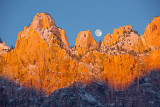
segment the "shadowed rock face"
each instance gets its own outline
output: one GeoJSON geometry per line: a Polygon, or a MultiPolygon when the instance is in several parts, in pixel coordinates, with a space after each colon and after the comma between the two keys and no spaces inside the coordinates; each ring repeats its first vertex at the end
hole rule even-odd
{"type": "Polygon", "coordinates": [[[4,106],[4,100],[3,91],[0,87],[0,106],[4,106]]]}
{"type": "MultiPolygon", "coordinates": [[[[0,58],[1,62],[0,63],[0,75],[5,77],[11,80],[17,81],[23,85],[29,87],[34,86],[39,92],[43,89],[46,94],[53,92],[54,90],[70,86],[73,82],[80,82],[84,84],[87,84],[93,81],[100,81],[107,82],[109,86],[114,88],[123,90],[129,86],[130,84],[134,82],[135,78],[139,78],[145,75],[152,69],[159,69],[160,65],[158,41],[154,41],[154,46],[152,42],[148,42],[150,37],[152,33],[148,35],[148,27],[146,27],[145,34],[140,36],[134,31],[130,25],[124,26],[117,29],[114,29],[113,34],[107,34],[104,38],[102,42],[98,43],[94,40],[90,31],[82,31],[79,33],[75,42],[75,47],[71,48],[70,47],[64,30],[57,27],[54,22],[52,18],[48,14],[44,13],[38,13],[34,18],[30,26],[24,27],[24,31],[19,32],[14,50],[12,50],[6,54],[2,54],[0,58]]],[[[158,27],[159,17],[153,19],[150,25],[154,24],[158,27]]],[[[151,38],[157,37],[158,33],[154,33],[151,38]]],[[[154,28],[154,32],[159,32],[158,28],[154,28]]]]}
{"type": "Polygon", "coordinates": [[[58,89],[53,92],[48,96],[44,96],[43,92],[40,93],[42,94],[38,94],[34,88],[29,89],[25,87],[23,87],[18,83],[13,82],[3,78],[0,78],[0,99],[1,103],[0,104],[2,107],[5,106],[13,107],[16,106],[31,106],[52,107],[65,107],[81,106],[86,107],[107,107],[105,106],[113,107],[117,107],[115,106],[122,107],[149,107],[153,106],[154,107],[158,107],[160,104],[160,94],[159,90],[160,86],[159,81],[160,83],[160,72],[158,71],[153,71],[155,72],[151,72],[139,80],[139,85],[136,78],[132,84],[129,87],[122,91],[122,90],[111,89],[111,87],[108,87],[107,83],[101,82],[92,82],[88,84],[84,85],[81,83],[74,83],[69,86],[64,88],[58,89]]]}
{"type": "Polygon", "coordinates": [[[142,78],[140,78],[139,87],[138,85],[136,79],[132,84],[132,85],[124,90],[123,91],[119,90],[110,89],[110,87],[106,86],[106,84],[102,82],[98,83],[97,82],[93,82],[84,86],[80,86],[82,85],[78,83],[74,85],[74,84],[69,87],[57,90],[51,94],[49,96],[45,101],[43,105],[47,105],[68,106],[74,105],[78,106],[93,107],[97,106],[100,107],[107,107],[105,106],[113,107],[117,107],[115,106],[122,107],[142,107],[159,106],[160,102],[160,96],[159,92],[160,84],[157,83],[160,82],[159,76],[160,78],[160,72],[156,71],[157,72],[153,71],[155,72],[150,72],[149,74],[142,78]],[[138,86],[139,88],[139,90],[137,90],[137,88],[138,86]]]}

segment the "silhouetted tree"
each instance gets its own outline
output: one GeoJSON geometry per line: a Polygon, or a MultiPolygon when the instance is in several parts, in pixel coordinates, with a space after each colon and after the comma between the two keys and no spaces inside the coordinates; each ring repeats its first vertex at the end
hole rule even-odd
{"type": "Polygon", "coordinates": [[[11,50],[15,49],[14,48],[13,44],[12,46],[11,44],[11,50]]]}
{"type": "Polygon", "coordinates": [[[2,43],[3,42],[0,36],[0,43],[2,43]]]}

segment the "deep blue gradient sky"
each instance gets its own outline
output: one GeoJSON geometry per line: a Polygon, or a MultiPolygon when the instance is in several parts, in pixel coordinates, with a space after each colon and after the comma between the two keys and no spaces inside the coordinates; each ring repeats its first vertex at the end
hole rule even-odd
{"type": "Polygon", "coordinates": [[[148,23],[150,23],[152,19],[156,16],[160,16],[160,0],[0,0],[0,36],[4,42],[5,41],[8,46],[15,45],[17,37],[19,31],[23,31],[24,27],[29,25],[36,14],[40,12],[45,12],[49,13],[54,20],[57,26],[64,29],[66,32],[67,37],[71,46],[73,46],[78,33],[85,30],[91,30],[94,39],[98,42],[103,39],[104,36],[108,33],[112,33],[115,27],[116,28],[127,25],[132,25],[133,29],[139,32],[139,35],[143,34],[144,30],[148,23]],[[94,31],[97,29],[101,29],[103,33],[101,37],[96,37],[94,31]]]}

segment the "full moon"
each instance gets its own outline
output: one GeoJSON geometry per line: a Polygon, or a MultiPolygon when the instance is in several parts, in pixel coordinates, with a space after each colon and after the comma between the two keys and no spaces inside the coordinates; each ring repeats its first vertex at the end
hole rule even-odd
{"type": "Polygon", "coordinates": [[[102,31],[99,29],[98,29],[95,31],[95,35],[99,37],[102,35],[102,31]]]}

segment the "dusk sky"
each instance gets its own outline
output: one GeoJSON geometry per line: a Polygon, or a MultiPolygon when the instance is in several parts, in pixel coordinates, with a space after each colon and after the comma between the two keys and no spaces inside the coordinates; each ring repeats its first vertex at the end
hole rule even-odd
{"type": "Polygon", "coordinates": [[[155,16],[160,16],[160,0],[0,0],[0,36],[2,39],[8,46],[15,45],[17,37],[19,31],[23,31],[24,27],[30,25],[31,22],[36,13],[45,12],[51,15],[55,22],[57,26],[64,29],[66,33],[69,42],[72,47],[79,32],[86,30],[91,30],[94,39],[98,42],[103,40],[104,36],[108,33],[112,33],[115,27],[116,28],[127,25],[132,25],[133,29],[134,30],[138,31],[139,35],[143,34],[144,30],[148,23],[150,23],[155,16]],[[103,33],[100,37],[95,36],[95,29],[101,29],[103,33]]]}

